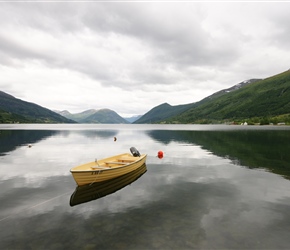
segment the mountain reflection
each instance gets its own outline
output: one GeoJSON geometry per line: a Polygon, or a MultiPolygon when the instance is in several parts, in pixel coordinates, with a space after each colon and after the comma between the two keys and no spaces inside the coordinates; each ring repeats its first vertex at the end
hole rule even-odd
{"type": "Polygon", "coordinates": [[[102,139],[110,138],[114,138],[118,134],[118,130],[105,130],[101,131],[95,130],[72,131],[52,130],[0,130],[0,155],[3,155],[16,149],[17,147],[25,145],[34,144],[44,139],[57,135],[68,136],[71,134],[79,134],[85,137],[90,138],[104,138],[102,139]]]}
{"type": "Polygon", "coordinates": [[[236,164],[246,166],[249,168],[263,168],[274,173],[281,175],[290,180],[290,156],[289,151],[290,131],[286,130],[247,130],[225,131],[179,131],[153,130],[147,132],[150,137],[157,141],[167,144],[173,141],[200,145],[203,149],[211,151],[214,154],[221,157],[231,159],[236,164]]]}
{"type": "Polygon", "coordinates": [[[70,201],[70,205],[73,206],[88,202],[90,201],[99,199],[103,197],[111,194],[123,188],[137,180],[139,178],[147,171],[146,164],[143,164],[141,167],[129,173],[113,179],[107,181],[95,183],[83,186],[78,186],[74,192],[71,196],[70,201]]]}
{"type": "Polygon", "coordinates": [[[2,155],[8,152],[15,150],[17,147],[21,146],[35,143],[52,136],[58,133],[57,131],[47,130],[42,130],[44,131],[38,130],[0,130],[0,155],[2,155]]]}

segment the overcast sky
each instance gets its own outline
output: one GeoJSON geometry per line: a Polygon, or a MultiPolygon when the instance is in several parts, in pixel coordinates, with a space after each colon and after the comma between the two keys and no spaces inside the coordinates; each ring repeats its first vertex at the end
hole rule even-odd
{"type": "Polygon", "coordinates": [[[156,106],[165,102],[174,105],[196,102],[215,92],[252,78],[265,78],[290,69],[290,2],[144,2],[103,2],[95,1],[79,2],[4,2],[0,1],[0,90],[26,101],[33,102],[52,110],[67,110],[74,114],[89,109],[109,108],[124,116],[143,114],[156,106]]]}

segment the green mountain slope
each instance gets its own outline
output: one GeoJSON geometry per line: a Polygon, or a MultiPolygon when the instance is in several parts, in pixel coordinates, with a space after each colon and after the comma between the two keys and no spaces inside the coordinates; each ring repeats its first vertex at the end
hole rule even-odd
{"type": "Polygon", "coordinates": [[[286,72],[273,76],[263,80],[257,81],[249,85],[243,87],[233,92],[230,92],[219,97],[200,101],[192,108],[179,115],[167,119],[167,122],[190,123],[201,123],[205,122],[207,123],[220,121],[228,121],[248,119],[268,119],[272,118],[278,119],[282,116],[284,120],[289,118],[290,110],[290,71],[286,71],[286,72]]]}
{"type": "Polygon", "coordinates": [[[11,123],[15,122],[24,123],[75,123],[75,122],[64,117],[46,108],[40,106],[36,104],[24,101],[20,99],[14,97],[4,92],[0,91],[0,109],[3,111],[0,111],[0,123],[11,123]]]}
{"type": "Polygon", "coordinates": [[[246,86],[258,81],[263,80],[261,79],[250,79],[237,84],[229,88],[225,89],[224,89],[213,94],[205,98],[198,102],[197,101],[197,105],[201,105],[201,104],[210,100],[212,100],[220,97],[231,92],[236,91],[246,86]]]}
{"type": "Polygon", "coordinates": [[[236,91],[237,90],[243,87],[253,83],[259,80],[260,79],[251,79],[246,81],[245,81],[235,85],[227,89],[224,89],[213,94],[205,98],[199,102],[195,103],[186,104],[182,105],[172,106],[167,103],[164,103],[160,105],[155,107],[149,111],[139,119],[133,123],[161,123],[166,121],[172,117],[173,117],[204,103],[222,96],[230,92],[236,91]]]}
{"type": "Polygon", "coordinates": [[[167,103],[164,103],[160,105],[155,107],[142,116],[141,118],[134,122],[135,124],[148,123],[159,123],[171,117],[181,113],[191,108],[192,107],[194,107],[195,103],[188,104],[182,105],[172,106],[167,103]]]}
{"type": "Polygon", "coordinates": [[[0,124],[3,123],[16,123],[14,122],[21,123],[33,123],[33,120],[20,115],[15,114],[10,112],[7,112],[3,110],[0,110],[0,124]]]}

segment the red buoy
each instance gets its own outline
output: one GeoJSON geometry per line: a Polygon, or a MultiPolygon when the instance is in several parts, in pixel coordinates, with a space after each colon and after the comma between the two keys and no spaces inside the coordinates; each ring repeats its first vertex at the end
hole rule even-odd
{"type": "Polygon", "coordinates": [[[158,151],[158,155],[157,155],[159,159],[162,159],[163,157],[163,151],[158,151]]]}

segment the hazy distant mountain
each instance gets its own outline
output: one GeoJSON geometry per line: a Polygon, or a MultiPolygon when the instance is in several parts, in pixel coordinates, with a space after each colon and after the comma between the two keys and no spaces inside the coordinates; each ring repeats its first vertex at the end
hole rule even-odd
{"type": "Polygon", "coordinates": [[[137,115],[135,116],[129,117],[125,117],[123,118],[129,122],[129,123],[133,123],[134,122],[142,117],[142,115],[137,115]]]}
{"type": "Polygon", "coordinates": [[[75,123],[75,121],[70,120],[46,108],[40,106],[36,104],[24,101],[20,99],[14,97],[4,92],[0,91],[0,123],[11,123],[15,122],[26,123],[75,123]]]}
{"type": "Polygon", "coordinates": [[[99,110],[82,121],[85,123],[95,123],[112,124],[125,124],[130,123],[127,121],[116,113],[116,112],[109,109],[101,109],[99,110]]]}
{"type": "Polygon", "coordinates": [[[61,115],[69,119],[71,119],[79,123],[84,123],[84,120],[90,116],[96,113],[99,110],[91,109],[79,113],[75,113],[73,114],[66,110],[62,111],[54,111],[61,115]]]}
{"type": "Polygon", "coordinates": [[[66,117],[76,121],[80,123],[92,123],[113,124],[124,124],[129,123],[129,122],[117,114],[116,112],[109,109],[99,109],[101,110],[89,109],[91,110],[87,110],[80,113],[72,114],[70,112],[66,111],[56,111],[60,114],[66,117]]]}
{"type": "Polygon", "coordinates": [[[67,118],[71,115],[72,115],[69,111],[65,110],[63,111],[52,110],[55,112],[67,118]]]}

